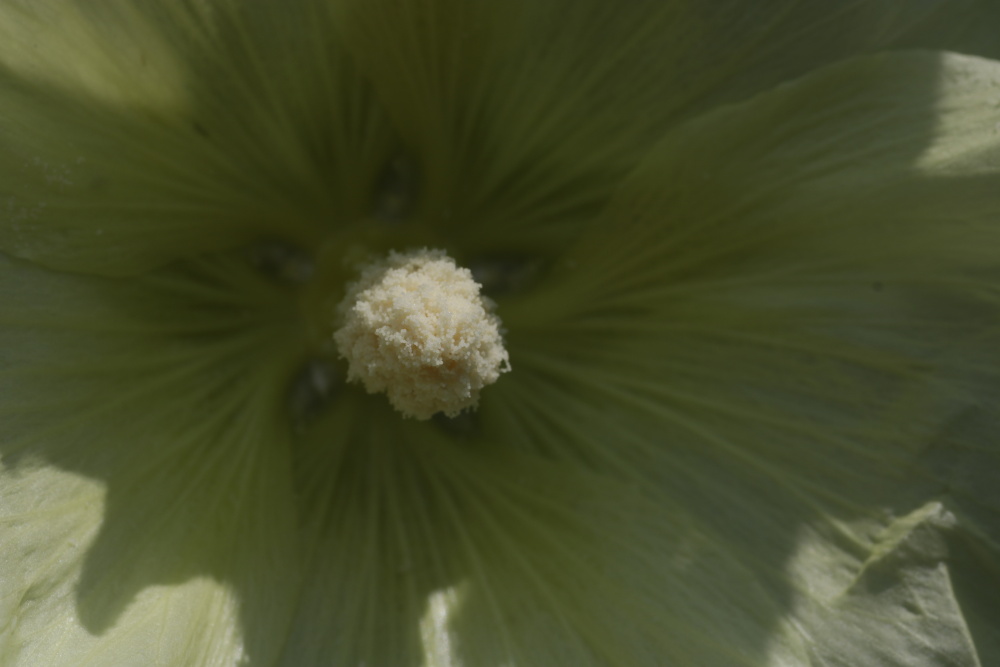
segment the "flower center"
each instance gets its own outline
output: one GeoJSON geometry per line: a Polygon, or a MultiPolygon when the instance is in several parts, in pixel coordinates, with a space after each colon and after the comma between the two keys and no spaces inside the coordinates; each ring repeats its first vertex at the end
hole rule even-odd
{"type": "Polygon", "coordinates": [[[348,380],[361,382],[369,393],[384,392],[393,406],[405,416],[425,420],[440,412],[450,417],[477,406],[481,389],[496,381],[502,373],[510,370],[508,356],[502,341],[499,318],[492,312],[494,304],[480,294],[480,285],[474,281],[469,270],[458,266],[444,251],[424,249],[405,253],[390,252],[388,258],[368,265],[358,280],[348,286],[346,296],[336,309],[341,327],[333,335],[340,354],[348,363],[348,380]]]}

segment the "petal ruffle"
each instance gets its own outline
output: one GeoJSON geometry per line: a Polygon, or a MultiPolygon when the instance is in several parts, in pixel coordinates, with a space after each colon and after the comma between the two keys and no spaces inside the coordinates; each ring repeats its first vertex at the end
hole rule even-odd
{"type": "Polygon", "coordinates": [[[268,665],[283,644],[298,583],[295,520],[282,410],[289,355],[297,352],[281,301],[233,259],[214,258],[209,262],[180,266],[127,283],[47,272],[15,260],[1,260],[4,311],[0,315],[0,541],[0,651],[6,666],[219,665],[249,660],[268,665]]]}
{"type": "Polygon", "coordinates": [[[114,0],[97,6],[84,1],[15,3],[0,10],[0,229],[0,250],[53,267],[107,275],[131,274],[209,250],[226,248],[254,239],[278,239],[307,246],[318,244],[333,224],[372,214],[377,182],[391,157],[393,139],[386,121],[337,43],[328,6],[318,1],[281,4],[231,2],[144,4],[114,0]]]}

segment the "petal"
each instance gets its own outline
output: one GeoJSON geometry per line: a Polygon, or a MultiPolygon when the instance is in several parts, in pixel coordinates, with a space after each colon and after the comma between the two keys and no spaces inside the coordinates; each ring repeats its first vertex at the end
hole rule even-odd
{"type": "Polygon", "coordinates": [[[557,249],[607,198],[621,177],[636,164],[654,140],[675,123],[726,102],[742,99],[829,62],[887,47],[928,21],[971,11],[966,3],[887,1],[866,2],[732,1],[723,3],[562,1],[468,2],[464,0],[348,0],[338,24],[344,40],[374,85],[413,153],[420,175],[419,214],[445,237],[471,253],[504,250],[541,253],[557,249]]]}
{"type": "Polygon", "coordinates": [[[305,2],[278,7],[268,3],[223,2],[147,5],[117,0],[96,6],[82,1],[15,4],[0,12],[0,69],[0,250],[57,268],[109,275],[131,274],[183,257],[260,238],[313,245],[329,230],[329,225],[371,214],[376,183],[392,152],[390,129],[337,43],[325,4],[305,2]]]}
{"type": "Polygon", "coordinates": [[[295,485],[304,536],[306,582],[279,666],[296,667],[304,665],[420,665],[422,651],[417,627],[428,595],[446,582],[449,535],[437,529],[435,513],[424,494],[427,478],[417,465],[419,443],[399,428],[401,421],[384,400],[342,388],[334,398],[336,407],[305,433],[295,447],[295,485]]]}
{"type": "Polygon", "coordinates": [[[281,412],[289,355],[296,351],[279,317],[288,318],[280,299],[233,258],[213,258],[128,282],[50,273],[15,260],[1,260],[4,310],[0,314],[0,557],[0,651],[6,665],[215,665],[272,660],[285,636],[298,581],[297,541],[286,437],[281,412]]]}
{"type": "MultiPolygon", "coordinates": [[[[516,420],[524,415],[497,404],[472,441],[440,423],[403,422],[376,398],[344,390],[334,411],[301,443],[298,451],[296,485],[312,546],[307,587],[281,665],[359,664],[500,666],[505,665],[566,665],[755,664],[732,660],[736,644],[742,650],[760,649],[774,620],[774,605],[746,565],[727,552],[728,542],[695,524],[682,503],[655,504],[635,485],[511,448],[513,443],[560,447],[566,444],[555,432],[528,421],[505,427],[499,420],[516,420]],[[757,612],[755,617],[733,613],[742,604],[757,612]]],[[[511,394],[528,403],[543,396],[513,384],[511,394]]]]}
{"type": "MultiPolygon", "coordinates": [[[[745,304],[800,307],[817,301],[800,289],[804,278],[829,300],[844,280],[865,288],[859,294],[845,293],[858,307],[892,308],[900,297],[878,293],[886,286],[952,291],[966,300],[988,300],[991,283],[983,282],[982,292],[950,282],[994,269],[993,239],[997,232],[1000,133],[996,126],[996,89],[1000,84],[1000,62],[963,56],[915,53],[867,58],[832,67],[746,103],[712,113],[684,125],[663,139],[621,188],[614,203],[565,258],[555,281],[589,304],[590,310],[665,307],[703,307],[688,297],[705,291],[717,307],[725,305],[734,324],[738,319],[736,293],[745,304]],[[779,286],[783,294],[780,300],[761,291],[779,286]]],[[[562,318],[566,313],[552,310],[548,318],[562,318]]],[[[504,320],[518,315],[508,306],[504,320]]]]}
{"type": "MultiPolygon", "coordinates": [[[[995,249],[1000,238],[1000,140],[993,103],[1000,80],[1000,63],[958,55],[906,54],[853,60],[683,125],[657,145],[608,209],[534,295],[502,304],[514,374],[492,394],[523,432],[546,427],[551,437],[518,440],[537,452],[607,472],[689,512],[698,531],[743,564],[761,586],[766,606],[748,597],[717,612],[734,628],[762,615],[773,620],[769,638],[756,646],[726,629],[717,636],[751,664],[909,665],[978,664],[979,657],[996,655],[997,572],[1000,505],[993,490],[1000,459],[995,434],[998,298],[995,249]]],[[[712,589],[713,581],[692,575],[682,586],[645,592],[664,600],[712,589]]],[[[664,545],[685,539],[663,520],[659,529],[664,545]]],[[[686,631],[677,644],[695,646],[686,631]]],[[[719,664],[693,657],[687,664],[719,664]]]]}

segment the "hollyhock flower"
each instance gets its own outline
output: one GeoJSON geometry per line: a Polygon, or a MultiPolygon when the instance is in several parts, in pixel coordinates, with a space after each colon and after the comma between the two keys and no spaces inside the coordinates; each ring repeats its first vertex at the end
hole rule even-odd
{"type": "Polygon", "coordinates": [[[464,0],[8,0],[0,11],[0,664],[15,666],[518,666],[968,666],[1000,663],[1000,495],[997,426],[1000,233],[1000,69],[996,2],[464,0]]]}

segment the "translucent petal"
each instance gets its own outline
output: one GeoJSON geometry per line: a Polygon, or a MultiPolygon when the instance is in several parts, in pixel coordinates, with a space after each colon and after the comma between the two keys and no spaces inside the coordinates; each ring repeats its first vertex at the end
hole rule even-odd
{"type": "Polygon", "coordinates": [[[388,126],[337,43],[326,2],[300,2],[285,4],[229,2],[141,4],[119,0],[99,4],[73,0],[66,2],[12,3],[0,10],[0,92],[0,250],[54,267],[103,274],[130,274],[182,257],[259,238],[277,238],[304,245],[314,244],[335,223],[372,213],[377,180],[394,151],[388,126]]]}
{"type": "Polygon", "coordinates": [[[290,357],[298,353],[282,300],[231,257],[183,265],[127,283],[44,271],[15,260],[1,260],[0,346],[0,652],[6,666],[56,666],[269,664],[283,643],[299,578],[298,549],[285,429],[281,417],[290,357]]]}
{"type": "MultiPolygon", "coordinates": [[[[769,605],[752,600],[717,608],[703,627],[738,627],[748,618],[771,618],[773,631],[757,646],[724,629],[717,635],[755,665],[976,665],[981,656],[996,655],[997,569],[1000,506],[991,482],[1000,466],[991,402],[997,387],[998,303],[995,250],[1000,232],[1000,142],[992,102],[1000,80],[999,63],[956,55],[908,54],[862,59],[834,67],[680,127],[660,143],[619,192],[615,201],[535,295],[501,304],[514,374],[491,395],[513,414],[525,435],[544,427],[550,438],[508,438],[550,457],[575,460],[684,507],[701,533],[711,535],[758,580],[769,605]]],[[[682,631],[675,641],[692,649],[687,664],[717,665],[682,631]]],[[[684,582],[686,595],[714,584],[693,575],[684,582]]],[[[663,543],[677,542],[685,534],[660,525],[663,543]]],[[[640,589],[669,601],[679,588],[640,589]]],[[[658,569],[650,565],[642,575],[654,582],[658,569]]]]}
{"type": "Polygon", "coordinates": [[[829,62],[890,46],[909,32],[930,21],[973,12],[968,3],[879,0],[875,2],[804,2],[797,0],[702,2],[603,2],[599,0],[514,0],[510,2],[468,2],[464,0],[347,0],[338,26],[349,49],[369,76],[412,151],[421,173],[420,214],[456,245],[472,252],[539,251],[556,248],[602,205],[622,175],[633,167],[667,127],[725,102],[742,99],[829,62]]]}

